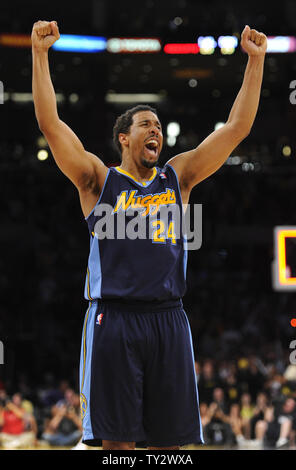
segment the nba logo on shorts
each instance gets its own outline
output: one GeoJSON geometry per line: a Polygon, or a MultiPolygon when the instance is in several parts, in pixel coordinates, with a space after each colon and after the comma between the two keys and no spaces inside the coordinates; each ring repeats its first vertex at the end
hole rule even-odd
{"type": "Polygon", "coordinates": [[[101,325],[102,320],[103,316],[102,312],[101,314],[98,314],[97,316],[96,323],[97,325],[101,325]]]}
{"type": "Polygon", "coordinates": [[[167,179],[167,175],[166,177],[165,173],[161,172],[160,175],[161,178],[163,179],[167,179]]]}

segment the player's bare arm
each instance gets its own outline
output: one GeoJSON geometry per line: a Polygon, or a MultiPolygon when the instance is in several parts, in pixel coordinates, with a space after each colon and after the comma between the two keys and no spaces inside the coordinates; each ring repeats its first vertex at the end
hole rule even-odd
{"type": "Polygon", "coordinates": [[[258,108],[263,75],[264,61],[267,45],[267,39],[265,35],[247,26],[243,30],[241,37],[241,46],[248,55],[248,60],[241,88],[235,100],[226,123],[223,127],[216,130],[212,133],[196,148],[173,157],[168,163],[173,166],[178,176],[184,205],[188,202],[191,189],[196,185],[219,169],[232,152],[246,136],[250,133],[258,108]]]}
{"type": "Polygon", "coordinates": [[[51,80],[49,67],[48,54],[49,48],[59,39],[60,35],[57,23],[54,21],[39,21],[34,24],[31,37],[32,43],[33,69],[32,86],[35,112],[39,127],[46,139],[56,162],[61,171],[72,181],[79,191],[81,205],[84,215],[87,216],[93,208],[97,201],[101,189],[102,189],[108,169],[99,158],[90,152],[86,151],[80,140],[74,132],[59,117],[58,113],[54,88],[51,80]]]}

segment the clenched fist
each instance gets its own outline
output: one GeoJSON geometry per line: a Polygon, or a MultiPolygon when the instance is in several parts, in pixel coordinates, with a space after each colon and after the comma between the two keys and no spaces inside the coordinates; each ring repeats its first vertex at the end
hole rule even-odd
{"type": "Polygon", "coordinates": [[[250,29],[249,25],[246,25],[241,35],[241,46],[249,56],[258,56],[266,54],[267,44],[267,37],[261,32],[256,31],[255,29],[250,29]]]}
{"type": "Polygon", "coordinates": [[[32,46],[35,50],[48,50],[60,37],[58,26],[56,21],[39,21],[34,23],[31,36],[32,46]]]}

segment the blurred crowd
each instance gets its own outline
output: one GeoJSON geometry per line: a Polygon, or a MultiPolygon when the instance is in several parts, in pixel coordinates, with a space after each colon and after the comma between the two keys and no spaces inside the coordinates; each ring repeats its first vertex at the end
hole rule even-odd
{"type": "MultiPolygon", "coordinates": [[[[252,355],[248,357],[241,357],[236,361],[215,361],[208,358],[196,363],[196,373],[198,385],[200,406],[200,414],[203,430],[205,445],[216,448],[267,449],[291,449],[296,447],[296,365],[263,361],[256,356],[252,355]]],[[[19,384],[20,390],[9,395],[4,383],[0,384],[0,446],[5,449],[57,447],[71,449],[88,449],[81,443],[82,429],[80,410],[79,395],[66,379],[57,383],[53,376],[46,376],[43,384],[31,390],[25,380],[19,384]]]]}
{"type": "Polygon", "coordinates": [[[264,363],[256,356],[242,357],[237,361],[222,361],[217,368],[212,360],[205,360],[201,366],[197,365],[197,373],[199,386],[200,412],[205,441],[207,445],[249,449],[272,449],[295,448],[296,424],[296,365],[284,364],[276,366],[272,363],[264,363]]]}
{"type": "Polygon", "coordinates": [[[74,390],[70,388],[67,381],[61,381],[57,388],[39,389],[32,399],[32,393],[26,396],[20,392],[16,392],[9,396],[4,388],[0,389],[0,447],[13,450],[15,449],[49,447],[59,447],[68,448],[77,444],[81,438],[82,432],[82,424],[80,416],[80,402],[79,395],[74,390]]]}

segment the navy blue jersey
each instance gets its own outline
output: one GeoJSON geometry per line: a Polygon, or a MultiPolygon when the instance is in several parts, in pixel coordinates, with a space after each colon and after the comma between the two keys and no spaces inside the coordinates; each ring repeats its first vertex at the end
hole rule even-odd
{"type": "Polygon", "coordinates": [[[100,299],[114,299],[156,301],[179,299],[185,294],[187,257],[186,244],[186,237],[183,233],[183,215],[181,195],[178,181],[175,170],[167,163],[163,168],[155,167],[149,181],[140,183],[131,175],[119,167],[109,169],[101,195],[95,207],[86,219],[90,235],[90,249],[84,295],[87,300],[100,299]],[[164,219],[161,211],[167,208],[164,219]]]}

